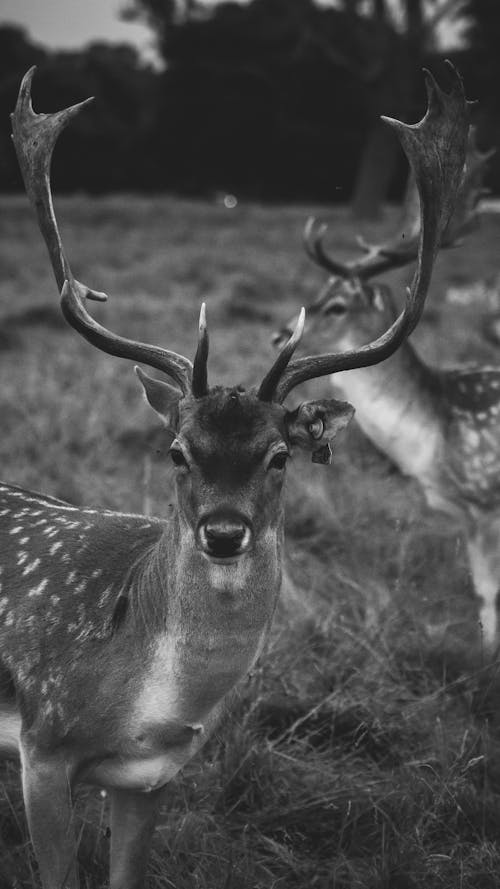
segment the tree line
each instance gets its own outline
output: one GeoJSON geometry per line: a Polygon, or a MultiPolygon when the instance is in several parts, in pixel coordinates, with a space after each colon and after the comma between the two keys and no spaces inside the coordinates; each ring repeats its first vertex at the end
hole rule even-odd
{"type": "MultiPolygon", "coordinates": [[[[95,102],[76,118],[58,145],[53,185],[61,191],[170,191],[192,196],[210,196],[220,191],[261,200],[355,201],[367,213],[380,199],[395,195],[402,188],[405,172],[392,133],[377,121],[381,113],[416,122],[425,106],[420,68],[425,64],[439,74],[442,55],[436,36],[439,20],[455,8],[469,16],[467,46],[451,55],[465,78],[468,96],[482,100],[475,112],[479,142],[485,149],[496,145],[500,135],[499,57],[500,5],[496,0],[443,1],[402,0],[399,18],[388,0],[373,0],[371,6],[358,0],[344,0],[334,7],[317,5],[313,0],[253,0],[245,5],[228,1],[209,8],[193,0],[132,0],[125,15],[148,22],[166,67],[157,71],[141,59],[134,47],[96,42],[78,51],[52,52],[33,43],[21,28],[0,26],[0,190],[13,191],[22,188],[11,143],[9,113],[13,108],[21,75],[34,63],[39,67],[33,90],[35,110],[56,110],[95,94],[95,102]]],[[[492,158],[488,186],[500,193],[500,158],[492,158]]]]}

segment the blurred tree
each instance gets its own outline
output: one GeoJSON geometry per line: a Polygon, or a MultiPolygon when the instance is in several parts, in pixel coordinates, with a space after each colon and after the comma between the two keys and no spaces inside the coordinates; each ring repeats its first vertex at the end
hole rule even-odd
{"type": "Polygon", "coordinates": [[[345,0],[346,5],[351,11],[353,28],[358,30],[366,61],[365,80],[372,123],[361,161],[353,198],[354,213],[361,217],[377,216],[394,174],[400,150],[394,134],[380,122],[380,115],[385,114],[411,122],[416,120],[423,105],[421,67],[442,55],[439,37],[439,26],[456,20],[464,11],[464,0],[401,0],[396,4],[387,0],[374,0],[367,8],[354,0],[345,0]]]}
{"type": "MultiPolygon", "coordinates": [[[[469,95],[479,99],[474,116],[478,131],[478,140],[483,148],[488,149],[500,146],[500,94],[498,88],[500,77],[500,0],[468,0],[467,11],[473,25],[469,34],[470,49],[462,53],[457,61],[464,76],[469,95]]],[[[497,152],[488,164],[489,172],[486,183],[496,194],[500,193],[500,152],[497,152]]]]}
{"type": "Polygon", "coordinates": [[[254,0],[246,5],[226,1],[211,8],[195,2],[179,4],[157,0],[133,0],[125,15],[142,18],[153,26],[167,67],[162,77],[158,149],[172,178],[169,184],[180,183],[182,188],[240,190],[277,198],[317,196],[326,200],[335,197],[342,182],[342,198],[346,197],[345,184],[352,182],[357,154],[361,145],[363,113],[356,115],[355,110],[364,107],[357,66],[347,67],[346,60],[356,51],[345,14],[335,9],[321,9],[311,0],[254,0]],[[331,35],[328,54],[318,53],[317,40],[325,28],[331,35]]]}
{"type": "MultiPolygon", "coordinates": [[[[203,177],[202,163],[194,147],[202,143],[207,166],[223,188],[224,172],[228,185],[236,177],[238,158],[246,164],[249,177],[242,177],[247,186],[257,187],[259,179],[284,194],[295,186],[296,198],[308,192],[330,200],[336,194],[344,199],[353,181],[355,164],[362,153],[354,194],[354,208],[361,216],[374,215],[385,197],[397,162],[399,148],[393,134],[378,121],[381,113],[413,120],[417,100],[422,98],[420,69],[423,61],[436,52],[436,28],[442,20],[458,13],[463,0],[338,0],[333,6],[319,5],[313,0],[253,0],[245,5],[228,2],[209,6],[194,0],[129,0],[125,17],[141,19],[151,25],[166,64],[163,88],[165,114],[172,111],[173,96],[187,104],[174,110],[177,133],[185,132],[192,151],[175,150],[170,140],[160,137],[161,149],[176,163],[177,173],[188,177],[188,167],[203,177]]],[[[195,172],[193,187],[201,184],[195,172]]]]}
{"type": "Polygon", "coordinates": [[[68,190],[81,187],[91,191],[106,191],[119,189],[153,187],[147,157],[156,103],[155,90],[158,76],[143,64],[134,48],[124,45],[92,44],[80,51],[49,53],[32,44],[21,29],[0,26],[0,187],[4,190],[21,189],[21,180],[10,136],[10,113],[14,107],[21,78],[29,67],[36,63],[38,69],[33,88],[35,108],[51,111],[73,104],[91,95],[96,95],[96,101],[72,122],[57,146],[58,161],[54,169],[54,183],[56,188],[68,190]]]}
{"type": "MultiPolygon", "coordinates": [[[[33,64],[40,66],[34,85],[34,108],[57,109],[93,94],[97,100],[76,119],[58,144],[55,185],[65,189],[84,188],[90,190],[167,189],[184,193],[212,195],[217,189],[264,199],[346,201],[354,193],[354,205],[363,216],[378,209],[396,169],[401,184],[396,139],[378,120],[381,112],[414,122],[421,114],[425,100],[420,69],[423,62],[434,67],[441,53],[437,38],[440,24],[467,11],[475,20],[471,46],[455,57],[466,80],[468,96],[479,96],[480,142],[486,149],[500,140],[500,103],[496,87],[499,72],[500,0],[398,0],[350,0],[337,0],[336,5],[320,5],[318,0],[251,0],[247,3],[225,2],[210,6],[197,0],[129,0],[127,17],[142,17],[153,29],[166,66],[160,73],[146,66],[133,48],[96,43],[79,51],[51,53],[32,44],[20,28],[0,27],[0,187],[6,191],[22,187],[10,138],[10,115],[22,74],[33,64]]],[[[493,161],[493,185],[500,190],[500,157],[493,161]]]]}
{"type": "Polygon", "coordinates": [[[500,76],[500,56],[499,52],[500,40],[500,3],[496,0],[469,0],[467,10],[473,22],[471,38],[474,60],[475,77],[482,94],[487,96],[487,103],[489,107],[500,108],[500,94],[497,87],[500,76]]]}

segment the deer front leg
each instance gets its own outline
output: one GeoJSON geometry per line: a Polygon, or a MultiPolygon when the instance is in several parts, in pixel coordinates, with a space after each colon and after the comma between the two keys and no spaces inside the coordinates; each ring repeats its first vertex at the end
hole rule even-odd
{"type": "Polygon", "coordinates": [[[110,866],[110,889],[143,889],[148,857],[159,808],[164,794],[164,787],[150,792],[141,792],[133,790],[113,789],[111,793],[111,843],[110,866]]]}
{"type": "Polygon", "coordinates": [[[43,889],[79,889],[71,791],[71,769],[68,761],[59,756],[49,756],[36,750],[33,746],[22,741],[21,746],[22,778],[23,792],[29,829],[37,860],[43,889]]]}

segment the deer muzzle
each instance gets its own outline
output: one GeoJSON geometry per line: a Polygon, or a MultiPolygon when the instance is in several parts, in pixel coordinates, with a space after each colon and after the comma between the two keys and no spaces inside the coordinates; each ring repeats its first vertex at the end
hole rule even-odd
{"type": "Polygon", "coordinates": [[[233,559],[247,551],[250,546],[252,538],[252,532],[249,522],[242,516],[236,513],[216,513],[208,516],[200,522],[197,533],[198,543],[203,552],[208,556],[215,559],[233,559]]]}

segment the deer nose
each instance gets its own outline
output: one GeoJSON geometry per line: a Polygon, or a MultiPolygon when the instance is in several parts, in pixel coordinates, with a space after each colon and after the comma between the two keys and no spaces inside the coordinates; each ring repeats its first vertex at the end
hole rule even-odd
{"type": "Polygon", "coordinates": [[[281,348],[289,340],[293,332],[293,330],[289,327],[285,327],[280,330],[274,333],[271,338],[271,342],[274,347],[281,348]]]}
{"type": "Polygon", "coordinates": [[[251,541],[251,530],[248,523],[240,516],[228,516],[217,515],[209,517],[199,525],[199,541],[202,549],[207,555],[220,559],[230,558],[241,554],[247,550],[251,541]]]}

